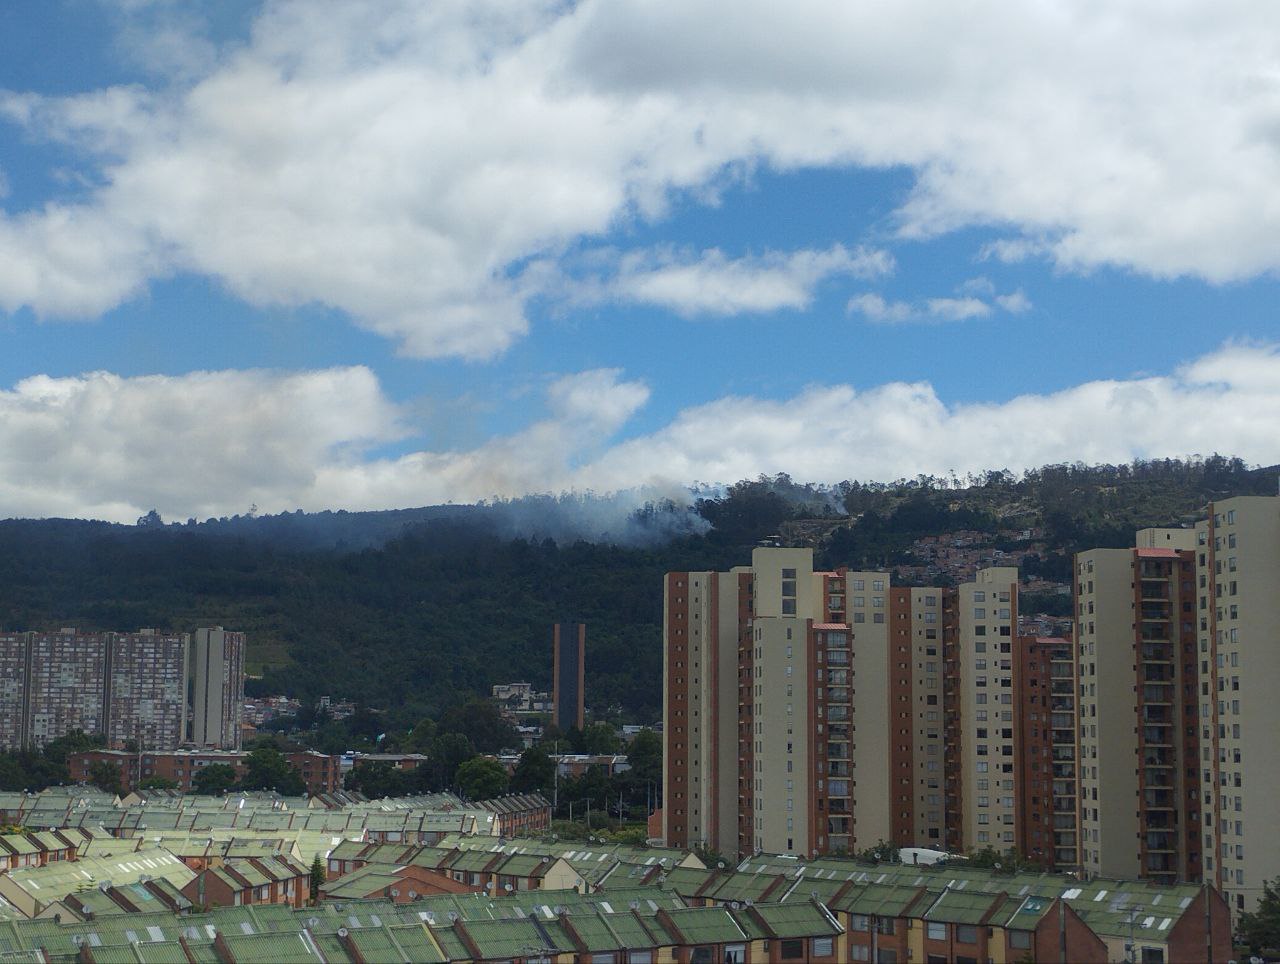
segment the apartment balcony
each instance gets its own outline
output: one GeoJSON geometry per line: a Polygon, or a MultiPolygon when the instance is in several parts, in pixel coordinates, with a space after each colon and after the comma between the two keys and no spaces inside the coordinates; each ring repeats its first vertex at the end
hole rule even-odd
{"type": "Polygon", "coordinates": [[[1174,700],[1174,690],[1171,684],[1148,684],[1143,685],[1142,694],[1142,700],[1146,705],[1161,704],[1171,704],[1174,700]]]}
{"type": "Polygon", "coordinates": [[[1075,707],[1074,699],[1069,699],[1058,696],[1051,696],[1050,703],[1050,711],[1073,711],[1075,707]]]}
{"type": "Polygon", "coordinates": [[[847,703],[849,700],[849,691],[847,687],[831,687],[829,686],[826,691],[826,698],[828,702],[839,703],[847,703]]]}
{"type": "Polygon", "coordinates": [[[1067,747],[1053,747],[1051,760],[1056,761],[1075,762],[1075,750],[1073,746],[1067,747]]]}
{"type": "Polygon", "coordinates": [[[1141,657],[1144,663],[1154,662],[1165,663],[1171,663],[1174,661],[1173,650],[1171,646],[1151,645],[1142,645],[1141,652],[1141,657]]]}
{"type": "Polygon", "coordinates": [[[1069,831],[1074,832],[1076,829],[1076,821],[1074,812],[1070,813],[1059,813],[1054,815],[1052,822],[1052,826],[1055,831],[1069,831]]]}
{"type": "Polygon", "coordinates": [[[1076,793],[1076,787],[1073,781],[1053,781],[1053,795],[1052,803],[1053,811],[1057,813],[1075,813],[1077,804],[1076,793]]]}
{"type": "Polygon", "coordinates": [[[1161,788],[1172,788],[1174,784],[1174,778],[1171,769],[1165,768],[1144,768],[1143,773],[1145,786],[1152,789],[1161,788]]]}
{"type": "Polygon", "coordinates": [[[1149,876],[1154,876],[1170,874],[1176,876],[1178,870],[1176,854],[1164,853],[1148,853],[1144,866],[1149,876]]]}
{"type": "Polygon", "coordinates": [[[1141,718],[1144,725],[1161,725],[1170,726],[1174,723],[1172,712],[1168,705],[1150,705],[1154,703],[1167,703],[1167,701],[1149,701],[1147,705],[1142,706],[1141,718]]]}
{"type": "Polygon", "coordinates": [[[828,665],[847,665],[850,661],[848,652],[837,650],[828,650],[826,657],[828,665]]]}
{"type": "Polygon", "coordinates": [[[1174,672],[1171,665],[1155,665],[1144,662],[1142,666],[1142,679],[1144,683],[1172,685],[1175,680],[1174,672]]]}
{"type": "Polygon", "coordinates": [[[1140,633],[1140,638],[1143,643],[1171,643],[1169,628],[1167,625],[1158,625],[1143,623],[1140,633]]]}
{"type": "Polygon", "coordinates": [[[836,723],[828,725],[828,736],[834,739],[849,739],[850,733],[850,725],[847,723],[836,723]]]}
{"type": "Polygon", "coordinates": [[[848,799],[841,798],[833,798],[828,801],[827,813],[834,815],[848,814],[851,812],[848,799]]]}
{"type": "Polygon", "coordinates": [[[828,720],[837,722],[846,721],[850,718],[849,708],[847,706],[835,705],[828,708],[827,716],[828,720]]]}
{"type": "Polygon", "coordinates": [[[1176,762],[1171,752],[1166,749],[1148,749],[1143,754],[1142,762],[1144,766],[1151,767],[1171,768],[1175,766],[1176,762]]]}
{"type": "Polygon", "coordinates": [[[829,777],[850,777],[850,767],[847,761],[840,760],[828,761],[827,766],[827,772],[829,777]]]}
{"type": "Polygon", "coordinates": [[[1171,598],[1169,584],[1163,580],[1143,580],[1140,589],[1140,599],[1145,602],[1150,601],[1158,602],[1163,601],[1168,602],[1171,598]]]}
{"type": "Polygon", "coordinates": [[[1148,788],[1143,791],[1143,804],[1149,810],[1173,810],[1175,801],[1174,796],[1170,789],[1159,788],[1148,788]]]}
{"type": "Polygon", "coordinates": [[[1052,771],[1053,778],[1074,778],[1076,773],[1074,764],[1060,764],[1053,764],[1052,771]]]}
{"type": "Polygon", "coordinates": [[[1075,673],[1073,664],[1053,663],[1050,667],[1050,675],[1051,679],[1074,679],[1075,673]]]}
{"type": "Polygon", "coordinates": [[[1147,748],[1158,747],[1172,747],[1172,742],[1171,738],[1172,730],[1170,725],[1146,725],[1142,731],[1143,743],[1147,748]]]}
{"type": "Polygon", "coordinates": [[[849,757],[849,743],[827,743],[827,755],[829,760],[847,760],[849,757]]]}
{"type": "Polygon", "coordinates": [[[851,818],[844,816],[833,817],[829,816],[827,823],[827,830],[828,834],[849,834],[851,831],[851,818]]]}

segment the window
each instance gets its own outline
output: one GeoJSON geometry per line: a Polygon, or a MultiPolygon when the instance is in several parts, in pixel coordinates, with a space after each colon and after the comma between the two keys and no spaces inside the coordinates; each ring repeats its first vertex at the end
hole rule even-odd
{"type": "Polygon", "coordinates": [[[783,960],[798,960],[803,958],[804,954],[804,942],[800,939],[789,939],[780,941],[780,958],[783,960]]]}
{"type": "Polygon", "coordinates": [[[926,937],[930,940],[946,940],[947,936],[947,925],[942,922],[931,922],[927,922],[926,929],[926,937]]]}
{"type": "Polygon", "coordinates": [[[977,928],[971,925],[956,925],[956,940],[958,943],[977,944],[977,928]]]}
{"type": "Polygon", "coordinates": [[[1017,930],[1008,931],[1009,943],[1010,949],[1025,950],[1031,948],[1032,932],[1017,930]]]}
{"type": "Polygon", "coordinates": [[[811,944],[811,951],[814,956],[831,956],[834,952],[833,939],[829,937],[813,938],[811,944]]]}

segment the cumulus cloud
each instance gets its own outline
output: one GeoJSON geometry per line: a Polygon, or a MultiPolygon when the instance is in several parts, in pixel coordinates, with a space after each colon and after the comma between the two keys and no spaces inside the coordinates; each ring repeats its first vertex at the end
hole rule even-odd
{"type": "MultiPolygon", "coordinates": [[[[917,180],[893,222],[902,237],[928,237],[977,223],[1008,233],[989,252],[997,258],[1045,256],[1070,269],[1114,264],[1158,276],[1190,275],[1221,282],[1276,270],[1280,247],[1280,154],[1277,145],[1275,49],[1280,10],[1265,0],[1235,0],[1225,9],[1192,4],[975,4],[942,8],[922,0],[893,4],[742,1],[727,29],[722,5],[706,0],[551,0],[515,5],[494,0],[276,0],[265,5],[246,42],[211,52],[205,38],[177,23],[148,55],[159,75],[152,90],[118,89],[59,99],[8,94],[0,110],[30,134],[75,144],[88,192],[0,215],[0,307],[28,306],[45,315],[92,315],[136,295],[150,279],[178,271],[208,275],[257,306],[326,303],[419,356],[490,357],[526,333],[529,287],[520,267],[605,235],[629,217],[660,218],[675,196],[706,197],[735,168],[908,167],[917,180]]],[[[804,285],[763,282],[746,302],[722,294],[692,295],[693,266],[653,266],[631,281],[633,293],[696,314],[803,300],[804,285]]]]}
{"type": "Polygon", "coordinates": [[[846,305],[847,313],[860,315],[870,321],[885,324],[896,324],[914,322],[952,322],[987,317],[998,309],[1011,314],[1019,314],[1031,309],[1031,302],[1022,291],[1005,294],[995,294],[993,286],[985,279],[973,279],[960,286],[958,296],[929,298],[919,302],[888,301],[878,294],[866,293],[852,297],[846,305]]]}
{"type": "MultiPolygon", "coordinates": [[[[609,303],[648,304],[666,308],[684,316],[728,315],[808,308],[819,284],[838,275],[870,280],[893,272],[894,260],[888,251],[861,247],[850,249],[838,244],[824,250],[807,249],[730,258],[717,248],[698,252],[668,248],[627,252],[608,260],[607,273],[577,280],[569,285],[571,301],[576,304],[609,303]]],[[[598,263],[603,259],[598,255],[590,260],[598,263]]]]}
{"type": "Polygon", "coordinates": [[[183,376],[126,378],[100,373],[73,378],[33,377],[0,394],[0,515],[77,515],[131,521],[154,506],[170,519],[239,513],[256,503],[263,511],[391,508],[575,489],[603,492],[646,486],[667,488],[696,480],[726,482],[782,471],[805,480],[879,479],[1028,468],[1061,461],[1111,462],[1220,452],[1267,465],[1280,459],[1280,346],[1231,343],[1168,374],[1090,382],[1062,391],[985,404],[947,404],[928,383],[889,383],[862,392],[844,384],[817,386],[786,399],[728,397],[684,410],[656,432],[620,440],[620,435],[649,398],[649,388],[610,368],[563,375],[547,385],[545,414],[521,430],[463,451],[417,448],[404,412],[387,400],[372,373],[361,367],[302,373],[202,372],[183,376]],[[412,450],[396,457],[376,454],[390,442],[412,450]]]}

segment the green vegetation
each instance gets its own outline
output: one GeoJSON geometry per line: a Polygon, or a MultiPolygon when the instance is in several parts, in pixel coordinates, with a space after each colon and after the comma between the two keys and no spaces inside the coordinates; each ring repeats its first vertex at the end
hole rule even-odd
{"type": "Polygon", "coordinates": [[[236,784],[237,778],[235,769],[228,764],[217,763],[202,767],[193,779],[193,792],[203,795],[219,795],[228,791],[236,784]]]}
{"type": "Polygon", "coordinates": [[[508,786],[508,776],[502,765],[494,759],[477,756],[459,765],[456,775],[456,783],[463,798],[472,801],[492,799],[506,793],[508,786]]]}
{"type": "Polygon", "coordinates": [[[1280,878],[1270,881],[1264,881],[1264,891],[1257,909],[1251,912],[1245,912],[1240,915],[1237,932],[1240,942],[1247,946],[1252,954],[1270,959],[1275,957],[1280,950],[1280,878]]]}
{"type": "MultiPolygon", "coordinates": [[[[892,566],[911,564],[911,542],[923,535],[972,529],[1002,546],[1023,545],[1021,531],[1039,528],[1049,549],[1027,561],[1023,574],[1069,580],[1071,552],[1088,547],[1128,544],[1136,527],[1191,520],[1205,502],[1230,495],[1275,492],[1275,470],[1251,470],[1238,460],[1216,457],[1189,461],[1166,460],[1115,466],[1052,465],[1017,477],[1002,471],[964,479],[929,477],[886,483],[800,484],[783,475],[738,483],[719,496],[697,499],[693,520],[710,529],[699,535],[683,516],[664,543],[652,528],[679,516],[671,507],[647,506],[619,532],[650,528],[645,547],[511,538],[509,529],[477,522],[459,507],[366,514],[371,532],[403,532],[380,548],[308,550],[297,536],[311,519],[325,519],[353,545],[368,545],[361,512],[232,520],[205,526],[120,526],[63,520],[0,522],[0,606],[8,631],[74,625],[86,630],[142,628],[183,630],[214,623],[248,632],[251,664],[266,672],[249,692],[292,694],[311,706],[323,694],[379,709],[340,725],[309,708],[288,724],[308,733],[307,743],[325,751],[384,748],[427,750],[440,733],[416,730],[422,720],[439,720],[441,733],[463,736],[476,751],[510,745],[511,735],[470,702],[495,683],[523,679],[549,689],[551,625],[558,619],[582,619],[588,626],[586,693],[594,720],[654,722],[661,712],[661,576],[669,570],[723,569],[744,563],[757,540],[774,535],[815,547],[819,565],[892,566]]],[[[0,757],[0,784],[48,782],[40,763],[0,757]]],[[[593,505],[586,497],[531,503],[526,510],[561,517],[593,505]]],[[[455,765],[435,776],[452,780],[455,765]]]]}
{"type": "MultiPolygon", "coordinates": [[[[91,735],[78,731],[72,731],[65,736],[47,743],[41,752],[32,750],[0,754],[0,791],[40,790],[52,785],[71,783],[66,761],[69,754],[103,747],[106,743],[100,735],[91,735]]],[[[113,792],[119,781],[119,772],[112,767],[113,773],[100,772],[99,776],[113,792]]]]}

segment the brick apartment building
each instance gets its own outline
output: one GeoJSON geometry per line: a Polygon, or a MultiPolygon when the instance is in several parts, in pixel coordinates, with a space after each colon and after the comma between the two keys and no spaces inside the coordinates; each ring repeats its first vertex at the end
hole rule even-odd
{"type": "MultiPolygon", "coordinates": [[[[173,780],[181,791],[191,792],[196,775],[205,767],[215,764],[224,764],[232,767],[238,779],[245,775],[247,751],[191,750],[134,753],[116,750],[92,750],[69,755],[67,763],[71,778],[78,782],[90,782],[93,765],[104,762],[119,769],[123,790],[136,790],[142,781],[152,778],[173,780]]],[[[332,793],[341,788],[340,757],[309,750],[284,754],[287,762],[299,771],[309,795],[332,793]]]]}

